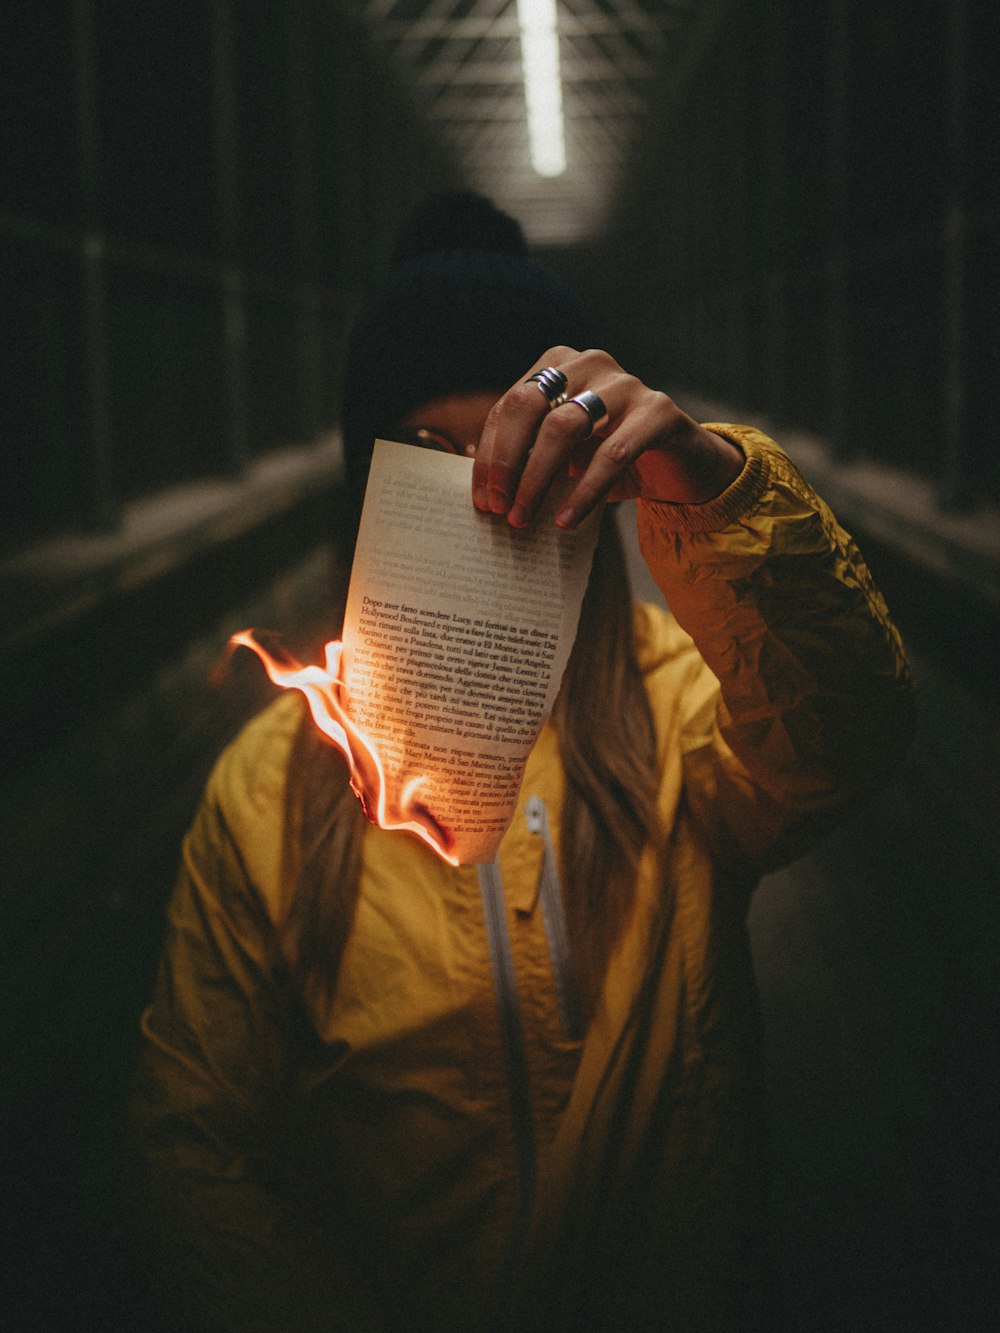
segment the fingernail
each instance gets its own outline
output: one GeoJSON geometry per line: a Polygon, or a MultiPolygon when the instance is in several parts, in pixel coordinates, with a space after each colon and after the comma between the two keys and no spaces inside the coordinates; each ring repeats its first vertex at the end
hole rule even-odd
{"type": "Polygon", "coordinates": [[[488,510],[489,508],[487,488],[481,486],[473,487],[473,502],[476,508],[482,510],[488,510]]]}
{"type": "Polygon", "coordinates": [[[576,517],[575,512],[572,508],[566,507],[559,511],[556,516],[555,521],[556,525],[562,528],[568,528],[573,526],[576,517]]]}
{"type": "Polygon", "coordinates": [[[503,514],[507,512],[509,505],[508,497],[502,491],[495,489],[491,489],[489,493],[489,507],[492,512],[498,514],[503,514]]]}
{"type": "Polygon", "coordinates": [[[515,504],[509,511],[507,517],[510,524],[516,527],[523,527],[528,521],[529,516],[525,507],[519,504],[515,504]]]}

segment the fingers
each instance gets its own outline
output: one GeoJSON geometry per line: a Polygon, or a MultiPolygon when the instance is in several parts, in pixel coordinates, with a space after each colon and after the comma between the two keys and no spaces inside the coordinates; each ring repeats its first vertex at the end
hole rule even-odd
{"type": "MultiPolygon", "coordinates": [[[[479,509],[506,516],[513,526],[523,526],[531,521],[557,477],[567,474],[573,461],[581,457],[581,447],[594,436],[590,418],[581,406],[568,402],[551,408],[552,390],[545,394],[530,376],[551,366],[566,378],[565,396],[571,397],[589,389],[607,404],[610,398],[626,401],[626,386],[640,384],[625,374],[609,354],[599,351],[578,352],[568,347],[555,347],[546,352],[521,380],[504,394],[489,414],[476,455],[473,473],[473,500],[479,509]]],[[[610,428],[610,422],[601,425],[602,432],[610,428]]]]}
{"type": "MultiPolygon", "coordinates": [[[[524,526],[532,521],[557,478],[570,474],[586,457],[588,445],[592,452],[580,475],[585,476],[594,468],[602,448],[587,411],[577,403],[568,401],[550,411],[539,425],[534,446],[526,459],[508,515],[508,521],[514,526],[524,526]]],[[[624,387],[628,378],[621,371],[609,373],[604,379],[591,378],[592,389],[606,406],[611,402],[619,403],[624,398],[624,387]]],[[[610,410],[608,424],[600,427],[603,432],[611,425],[610,410]]]]}
{"type": "Polygon", "coordinates": [[[639,466],[651,453],[669,444],[677,428],[680,414],[668,395],[651,390],[632,377],[625,376],[630,383],[627,390],[627,404],[612,421],[614,425],[610,434],[598,442],[586,466],[577,465],[573,471],[578,480],[556,517],[556,523],[562,528],[572,528],[589,515],[598,504],[607,499],[618,500],[636,497],[645,492],[639,466]]]}
{"type": "Polygon", "coordinates": [[[729,442],[704,430],[668,397],[625,372],[607,352],[556,347],[550,350],[490,409],[473,467],[473,501],[480,510],[505,517],[512,527],[530,525],[557,482],[569,477],[576,481],[555,515],[556,525],[569,530],[581,522],[603,501],[639,497],[671,503],[701,503],[722,492],[735,478],[745,463],[742,453],[729,442]],[[559,378],[549,376],[545,393],[530,376],[551,366],[566,378],[565,402],[552,402],[559,378]],[[595,394],[606,410],[606,419],[596,419],[572,398],[595,394]]]}
{"type": "Polygon", "coordinates": [[[569,347],[550,348],[527,372],[526,376],[505,393],[489,413],[475,457],[472,483],[474,504],[481,510],[498,514],[508,514],[527,457],[533,447],[539,427],[549,410],[549,397],[530,376],[551,366],[562,370],[563,364],[580,354],[569,347]]]}
{"type": "Polygon", "coordinates": [[[653,390],[626,372],[604,351],[576,352],[568,348],[552,348],[528,374],[550,365],[566,376],[565,402],[552,408],[533,382],[522,380],[504,395],[490,413],[477,455],[474,476],[474,500],[479,508],[506,517],[513,527],[530,525],[557,480],[569,475],[577,481],[555,518],[560,527],[574,528],[605,499],[623,499],[644,493],[643,480],[650,453],[671,446],[680,420],[687,420],[668,396],[653,390]],[[608,415],[593,425],[590,414],[571,398],[588,392],[598,397],[608,415]]]}

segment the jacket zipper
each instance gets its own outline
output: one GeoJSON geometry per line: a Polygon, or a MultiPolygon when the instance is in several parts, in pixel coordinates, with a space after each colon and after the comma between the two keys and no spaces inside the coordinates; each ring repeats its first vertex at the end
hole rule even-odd
{"type": "Polygon", "coordinates": [[[529,831],[543,840],[544,849],[539,892],[539,899],[549,950],[559,1010],[565,1035],[572,1040],[582,1039],[584,1029],[578,992],[571,964],[568,931],[558,869],[545,802],[534,794],[526,801],[525,814],[529,831]]]}
{"type": "Polygon", "coordinates": [[[515,1219],[510,1246],[501,1278],[494,1328],[501,1329],[508,1327],[510,1302],[515,1271],[533,1211],[536,1185],[536,1151],[527,1061],[511,942],[507,922],[502,883],[496,861],[479,865],[478,871],[491,966],[498,1003],[501,1030],[505,1054],[514,1143],[518,1174],[515,1219]]]}

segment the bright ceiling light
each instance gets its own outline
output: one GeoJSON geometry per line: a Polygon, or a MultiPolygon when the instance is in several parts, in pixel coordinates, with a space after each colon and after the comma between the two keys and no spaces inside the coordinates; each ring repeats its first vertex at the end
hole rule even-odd
{"type": "Polygon", "coordinates": [[[541,176],[554,177],[565,173],[566,165],[556,6],[556,0],[517,0],[531,159],[532,168],[541,176]]]}

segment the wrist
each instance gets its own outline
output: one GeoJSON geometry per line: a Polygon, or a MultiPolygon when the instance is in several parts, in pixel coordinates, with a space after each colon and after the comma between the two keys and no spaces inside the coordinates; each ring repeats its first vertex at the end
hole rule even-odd
{"type": "Polygon", "coordinates": [[[642,481],[642,498],[663,503],[680,504],[704,504],[722,494],[740,475],[747,461],[738,443],[707,429],[687,417],[684,430],[677,432],[662,448],[650,451],[641,459],[639,464],[642,481]]]}

